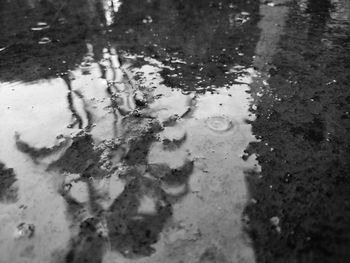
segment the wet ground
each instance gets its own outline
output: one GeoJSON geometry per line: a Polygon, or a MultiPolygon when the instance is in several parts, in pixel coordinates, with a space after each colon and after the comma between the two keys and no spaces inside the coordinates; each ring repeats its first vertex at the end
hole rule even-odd
{"type": "Polygon", "coordinates": [[[346,0],[276,0],[272,1],[226,0],[221,1],[171,0],[77,0],[73,1],[27,0],[0,0],[0,9],[0,262],[90,262],[200,263],[273,262],[349,262],[350,232],[349,152],[350,2],[346,0]]]}

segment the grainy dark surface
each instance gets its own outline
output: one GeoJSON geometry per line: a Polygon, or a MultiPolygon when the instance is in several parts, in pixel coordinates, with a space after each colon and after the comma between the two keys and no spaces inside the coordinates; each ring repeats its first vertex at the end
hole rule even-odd
{"type": "Polygon", "coordinates": [[[350,258],[349,250],[350,242],[350,176],[350,143],[349,100],[350,62],[349,21],[335,19],[335,8],[330,1],[310,1],[305,11],[301,11],[295,2],[291,6],[284,34],[280,41],[278,53],[274,56],[268,92],[261,97],[255,113],[258,119],[252,124],[253,132],[262,142],[250,144],[248,153],[257,153],[262,172],[248,174],[248,184],[257,203],[247,207],[246,212],[251,220],[251,235],[255,241],[258,262],[348,262],[350,258]],[[281,233],[277,232],[269,222],[276,215],[280,221],[281,233]]]}

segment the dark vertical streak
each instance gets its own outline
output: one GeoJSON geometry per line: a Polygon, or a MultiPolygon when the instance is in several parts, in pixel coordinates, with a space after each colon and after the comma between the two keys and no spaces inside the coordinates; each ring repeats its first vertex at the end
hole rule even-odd
{"type": "Polygon", "coordinates": [[[113,125],[113,129],[114,137],[117,137],[118,133],[117,129],[118,117],[117,113],[116,112],[116,107],[114,106],[113,93],[111,88],[112,84],[110,81],[108,81],[106,76],[107,68],[103,65],[99,63],[100,68],[102,73],[101,78],[105,79],[107,83],[106,92],[108,94],[110,101],[110,105],[112,109],[114,118],[113,125]]]}
{"type": "Polygon", "coordinates": [[[74,92],[82,101],[84,106],[84,110],[86,114],[88,121],[88,123],[86,127],[85,128],[86,131],[90,131],[92,127],[93,123],[93,117],[92,113],[88,110],[87,104],[83,95],[80,91],[74,90],[74,92]]]}
{"type": "Polygon", "coordinates": [[[79,130],[83,128],[83,123],[82,119],[77,112],[74,106],[72,92],[71,82],[68,76],[69,75],[63,75],[62,78],[66,84],[68,89],[67,99],[68,103],[68,107],[76,121],[75,121],[69,126],[73,127],[78,123],[79,130]]]}
{"type": "Polygon", "coordinates": [[[71,111],[73,116],[76,120],[77,121],[73,122],[72,127],[74,127],[77,122],[78,124],[79,129],[83,129],[83,122],[81,118],[78,114],[74,107],[73,101],[72,92],[69,92],[67,95],[68,106],[70,110],[71,111]]]}

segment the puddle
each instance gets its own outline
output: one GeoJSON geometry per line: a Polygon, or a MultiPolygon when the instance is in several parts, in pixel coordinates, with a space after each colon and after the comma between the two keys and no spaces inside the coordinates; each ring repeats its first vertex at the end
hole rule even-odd
{"type": "MultiPolygon", "coordinates": [[[[1,202],[0,252],[6,262],[62,262],[180,262],[255,262],[254,252],[243,229],[241,215],[248,199],[243,172],[256,164],[254,158],[244,161],[242,156],[247,145],[254,140],[249,122],[254,118],[249,111],[251,99],[249,86],[257,74],[250,65],[256,39],[257,5],[234,6],[228,1],[218,4],[207,1],[188,3],[145,1],[140,9],[136,2],[102,1],[95,5],[90,1],[75,12],[67,10],[77,4],[65,3],[44,7],[34,1],[30,5],[42,11],[49,9],[55,14],[52,20],[38,20],[37,13],[30,14],[30,19],[53,22],[35,22],[27,29],[34,34],[28,46],[37,45],[23,56],[31,56],[30,67],[9,73],[14,66],[10,63],[1,83],[0,96],[0,112],[4,127],[0,132],[0,158],[4,172],[9,179],[4,187],[16,189],[16,195],[12,202],[1,202]],[[71,49],[62,52],[54,62],[39,59],[59,51],[65,45],[71,49]],[[198,32],[180,29],[187,23],[194,24],[198,32]],[[72,32],[82,32],[78,39],[68,37],[72,32]],[[91,14],[80,24],[76,22],[86,13],[91,14]],[[36,69],[35,77],[29,74],[32,68],[36,69]],[[237,32],[241,37],[236,40],[232,38],[237,32]],[[229,17],[234,18],[234,24],[229,24],[229,17]],[[249,38],[244,32],[252,29],[249,38]],[[31,52],[38,52],[39,56],[32,56],[31,52]],[[164,32],[158,31],[162,23],[164,32]],[[189,21],[181,22],[187,16],[189,21]],[[160,34],[164,39],[158,42],[160,34]],[[192,21],[191,13],[196,14],[192,21]]],[[[3,51],[6,61],[14,51],[16,60],[23,54],[15,49],[21,42],[16,42],[3,51]]],[[[0,191],[0,198],[9,199],[7,193],[0,191]]]]}
{"type": "MultiPolygon", "coordinates": [[[[180,258],[168,256],[168,251],[175,249],[183,254],[190,249],[197,252],[193,256],[199,258],[202,248],[211,244],[213,237],[219,242],[222,254],[228,257],[244,258],[245,262],[253,262],[253,254],[249,247],[238,241],[243,235],[240,222],[240,210],[233,212],[230,207],[242,207],[247,200],[243,177],[243,168],[247,165],[241,158],[244,148],[252,138],[249,125],[245,121],[248,116],[249,97],[246,92],[249,88],[247,84],[234,85],[229,88],[218,88],[215,93],[198,94],[191,92],[186,95],[179,90],[172,90],[161,83],[160,68],[153,66],[132,69],[145,79],[149,74],[158,83],[156,88],[147,89],[141,88],[141,92],[146,99],[144,106],[134,113],[134,108],[127,109],[129,100],[134,100],[134,92],[128,81],[129,76],[122,67],[122,81],[126,84],[122,92],[116,88],[113,76],[102,78],[97,62],[92,62],[88,75],[82,73],[85,69],[73,70],[67,79],[62,78],[30,84],[14,83],[3,84],[1,91],[2,105],[2,118],[9,124],[1,132],[2,138],[11,138],[1,144],[0,158],[8,167],[13,167],[18,181],[18,201],[31,213],[23,215],[16,205],[7,207],[10,214],[17,215],[18,219],[3,221],[5,229],[15,228],[21,218],[30,221],[35,227],[35,235],[29,240],[35,245],[32,250],[38,260],[46,260],[53,251],[67,251],[68,255],[78,257],[80,251],[87,249],[82,239],[86,236],[78,227],[89,218],[95,218],[93,225],[102,224],[111,243],[111,251],[104,255],[106,259],[111,257],[128,262],[125,258],[133,258],[137,255],[151,256],[152,262],[163,262],[165,256],[171,262],[180,258]],[[170,219],[174,222],[188,222],[197,221],[196,227],[202,234],[201,238],[191,244],[162,247],[162,233],[170,219]],[[142,234],[141,225],[149,226],[150,235],[142,246],[137,236],[142,234]],[[221,218],[232,218],[228,221],[223,221],[218,229],[209,226],[221,218]],[[47,252],[43,254],[37,246],[42,242],[46,244],[47,252]],[[161,165],[162,170],[149,170],[148,164],[161,165]],[[49,242],[58,235],[61,241],[59,245],[49,242]],[[117,224],[124,225],[121,229],[111,230],[117,224]],[[36,217],[46,209],[46,217],[36,217]],[[51,231],[49,236],[43,236],[41,231],[51,231]],[[128,232],[131,226],[140,232],[128,232]],[[112,252],[119,251],[124,259],[112,252]],[[114,104],[116,98],[121,98],[120,103],[114,104]],[[206,170],[202,171],[201,162],[205,164],[206,170]],[[130,241],[120,243],[125,238],[130,241]],[[120,216],[122,221],[115,221],[120,216]]],[[[13,231],[2,234],[3,240],[12,239],[13,231]]],[[[17,247],[13,246],[9,257],[16,258],[17,247]]],[[[251,79],[248,73],[241,81],[248,83],[251,79]]],[[[96,240],[104,248],[105,242],[96,240]]]]}

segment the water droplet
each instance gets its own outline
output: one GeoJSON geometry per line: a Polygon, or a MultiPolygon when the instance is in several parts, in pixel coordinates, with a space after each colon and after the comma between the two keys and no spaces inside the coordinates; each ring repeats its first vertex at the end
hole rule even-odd
{"type": "Polygon", "coordinates": [[[37,25],[40,26],[47,26],[47,23],[45,22],[38,22],[37,25]]]}
{"type": "Polygon", "coordinates": [[[38,44],[42,45],[50,43],[51,41],[48,37],[44,37],[40,39],[38,43],[38,44]]]}
{"type": "Polygon", "coordinates": [[[32,31],[40,31],[46,29],[48,29],[50,26],[45,22],[38,22],[37,25],[31,28],[32,31]]]}

